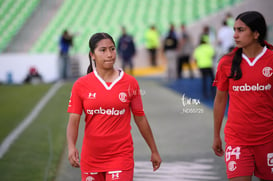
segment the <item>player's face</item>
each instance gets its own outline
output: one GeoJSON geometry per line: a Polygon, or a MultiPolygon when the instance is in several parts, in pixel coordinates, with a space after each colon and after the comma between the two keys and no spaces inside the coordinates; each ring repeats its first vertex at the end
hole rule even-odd
{"type": "Polygon", "coordinates": [[[102,40],[98,42],[93,54],[91,54],[92,59],[95,60],[97,69],[98,68],[105,69],[111,69],[115,66],[114,65],[116,58],[116,49],[113,43],[110,39],[102,39],[102,40]]]}
{"type": "Polygon", "coordinates": [[[254,43],[257,43],[257,40],[259,36],[259,33],[257,32],[252,32],[250,28],[242,21],[239,19],[235,21],[234,28],[234,36],[233,36],[237,47],[240,48],[246,48],[254,43]]]}

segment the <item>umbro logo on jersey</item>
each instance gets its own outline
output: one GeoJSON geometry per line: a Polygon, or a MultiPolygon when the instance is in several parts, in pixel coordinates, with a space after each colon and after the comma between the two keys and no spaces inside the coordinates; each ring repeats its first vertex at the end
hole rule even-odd
{"type": "Polygon", "coordinates": [[[270,67],[264,67],[262,71],[263,75],[266,77],[271,77],[273,74],[273,69],[270,67]]]}
{"type": "Polygon", "coordinates": [[[95,99],[96,97],[96,93],[91,93],[91,92],[88,94],[88,98],[91,99],[95,99]]]}

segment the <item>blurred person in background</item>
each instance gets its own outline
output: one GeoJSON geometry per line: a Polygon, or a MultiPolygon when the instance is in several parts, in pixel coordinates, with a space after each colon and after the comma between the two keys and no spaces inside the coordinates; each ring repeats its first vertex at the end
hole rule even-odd
{"type": "Polygon", "coordinates": [[[87,71],[87,75],[80,78],[74,83],[72,90],[68,108],[69,116],[69,120],[67,128],[68,158],[72,166],[81,168],[82,181],[90,180],[103,181],[110,181],[114,180],[125,181],[132,181],[134,168],[134,154],[133,142],[131,132],[131,113],[140,132],[151,150],[151,160],[154,171],[160,167],[161,159],[149,124],[143,109],[139,85],[135,78],[119,69],[115,69],[114,66],[116,59],[116,54],[115,43],[112,37],[106,33],[96,33],[90,38],[89,43],[90,52],[89,53],[90,64],[87,71]],[[79,160],[79,153],[76,147],[80,119],[83,110],[85,114],[85,131],[81,155],[81,160],[79,160]]]}
{"type": "Polygon", "coordinates": [[[200,40],[200,44],[195,48],[193,55],[193,57],[196,62],[199,69],[201,73],[202,79],[202,92],[204,97],[207,98],[208,98],[211,96],[213,99],[215,94],[214,88],[212,85],[213,79],[214,81],[213,64],[213,60],[215,53],[213,46],[209,43],[208,43],[206,38],[204,37],[202,38],[205,38],[200,40]],[[207,79],[209,78],[211,81],[208,83],[207,79]]]}
{"type": "Polygon", "coordinates": [[[208,25],[204,25],[199,39],[200,40],[202,39],[203,40],[207,43],[209,43],[214,46],[216,37],[215,36],[215,32],[213,28],[208,25]]]}
{"type": "Polygon", "coordinates": [[[152,25],[149,30],[146,31],[145,36],[145,45],[147,50],[148,50],[151,66],[157,66],[157,52],[160,45],[160,37],[159,33],[154,25],[152,25]]]}
{"type": "Polygon", "coordinates": [[[169,80],[173,80],[177,79],[177,51],[178,41],[178,37],[176,33],[174,24],[170,24],[169,30],[164,38],[163,43],[163,48],[165,56],[167,60],[167,79],[169,80]]]}
{"type": "Polygon", "coordinates": [[[230,53],[222,57],[219,63],[214,84],[217,88],[214,106],[214,136],[212,148],[217,156],[221,156],[225,153],[226,170],[229,181],[251,181],[253,174],[262,181],[272,181],[273,179],[273,81],[273,57],[272,46],[265,41],[267,30],[267,26],[264,18],[262,14],[256,11],[248,11],[240,14],[236,17],[234,27],[234,39],[237,47],[230,53]],[[227,120],[224,131],[226,144],[224,150],[222,146],[222,140],[220,135],[222,123],[227,103],[229,104],[227,120]]]}
{"type": "Polygon", "coordinates": [[[221,27],[218,31],[217,37],[217,41],[219,48],[219,53],[220,57],[225,54],[231,51],[234,47],[234,42],[233,35],[234,33],[233,28],[227,25],[227,21],[225,20],[224,20],[221,27]]]}
{"type": "Polygon", "coordinates": [[[118,41],[117,52],[118,50],[118,55],[122,61],[122,67],[125,72],[125,69],[128,64],[130,69],[130,74],[133,75],[133,57],[135,56],[136,52],[135,44],[132,36],[128,35],[125,27],[122,27],[122,34],[118,41]]]}
{"type": "Polygon", "coordinates": [[[185,64],[189,67],[190,77],[191,78],[193,78],[193,68],[190,62],[190,60],[193,50],[193,46],[190,35],[188,33],[186,30],[186,28],[185,24],[182,24],[181,27],[181,32],[178,44],[177,53],[177,77],[178,79],[182,78],[183,72],[182,73],[183,67],[184,63],[185,64]]]}
{"type": "Polygon", "coordinates": [[[36,67],[30,67],[29,71],[25,79],[24,78],[24,83],[36,84],[44,82],[43,81],[42,77],[41,75],[38,71],[36,67]]]}
{"type": "Polygon", "coordinates": [[[59,52],[62,66],[61,73],[62,78],[65,79],[68,77],[68,66],[70,58],[69,55],[69,51],[70,49],[73,45],[73,35],[71,34],[66,30],[64,30],[63,33],[60,38],[59,43],[59,52]]]}
{"type": "Polygon", "coordinates": [[[234,22],[235,22],[233,17],[231,13],[229,11],[228,14],[227,12],[224,20],[228,23],[227,24],[228,26],[232,28],[233,28],[234,24],[234,22]]]}

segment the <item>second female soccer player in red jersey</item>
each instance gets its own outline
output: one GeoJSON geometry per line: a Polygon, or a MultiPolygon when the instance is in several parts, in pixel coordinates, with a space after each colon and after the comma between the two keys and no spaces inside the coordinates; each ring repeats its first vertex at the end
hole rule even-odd
{"type": "Polygon", "coordinates": [[[265,19],[259,12],[253,11],[249,11],[240,14],[236,19],[234,26],[234,39],[236,43],[236,48],[230,53],[222,57],[219,63],[214,84],[217,88],[214,106],[214,140],[212,148],[217,156],[221,156],[225,153],[225,157],[227,177],[232,181],[251,181],[253,174],[262,181],[273,181],[273,86],[273,55],[272,46],[265,41],[267,29],[265,19]],[[229,107],[226,125],[224,129],[226,146],[224,151],[222,147],[222,141],[220,135],[220,131],[228,97],[229,95],[229,107]]]}
{"type": "Polygon", "coordinates": [[[133,175],[134,163],[133,154],[133,143],[131,133],[131,111],[133,114],[135,122],[148,145],[151,151],[151,160],[154,171],[160,167],[161,159],[150,127],[144,112],[138,83],[135,78],[127,74],[120,70],[114,68],[114,64],[116,60],[116,51],[115,44],[111,36],[106,33],[95,33],[89,41],[90,52],[89,56],[90,62],[87,75],[80,78],[74,83],[71,94],[68,110],[70,114],[67,128],[68,154],[68,158],[72,166],[81,168],[82,181],[92,180],[99,181],[110,181],[114,180],[125,181],[133,181],[133,175]],[[79,161],[79,153],[76,147],[80,118],[83,111],[85,114],[85,130],[81,154],[81,158],[79,161]],[[95,67],[92,66],[94,60],[95,67]]]}

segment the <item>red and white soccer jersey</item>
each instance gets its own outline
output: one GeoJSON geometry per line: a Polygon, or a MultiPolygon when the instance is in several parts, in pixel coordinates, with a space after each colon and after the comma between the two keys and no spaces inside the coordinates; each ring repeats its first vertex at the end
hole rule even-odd
{"type": "Polygon", "coordinates": [[[135,78],[120,71],[120,76],[113,83],[107,83],[95,71],[78,79],[73,86],[69,103],[68,112],[80,114],[84,111],[85,115],[85,131],[82,148],[80,165],[83,172],[100,172],[131,169],[134,167],[133,154],[133,143],[131,133],[131,112],[137,116],[145,116],[142,103],[139,86],[135,78]]]}
{"type": "Polygon", "coordinates": [[[261,53],[257,57],[250,59],[243,54],[241,63],[242,77],[238,81],[227,77],[230,75],[233,56],[225,55],[220,61],[217,70],[217,72],[214,84],[220,91],[229,91],[229,102],[228,119],[224,130],[226,142],[232,145],[254,145],[263,144],[273,140],[273,87],[272,89],[273,81],[273,51],[269,50],[265,47],[261,53]]]}

